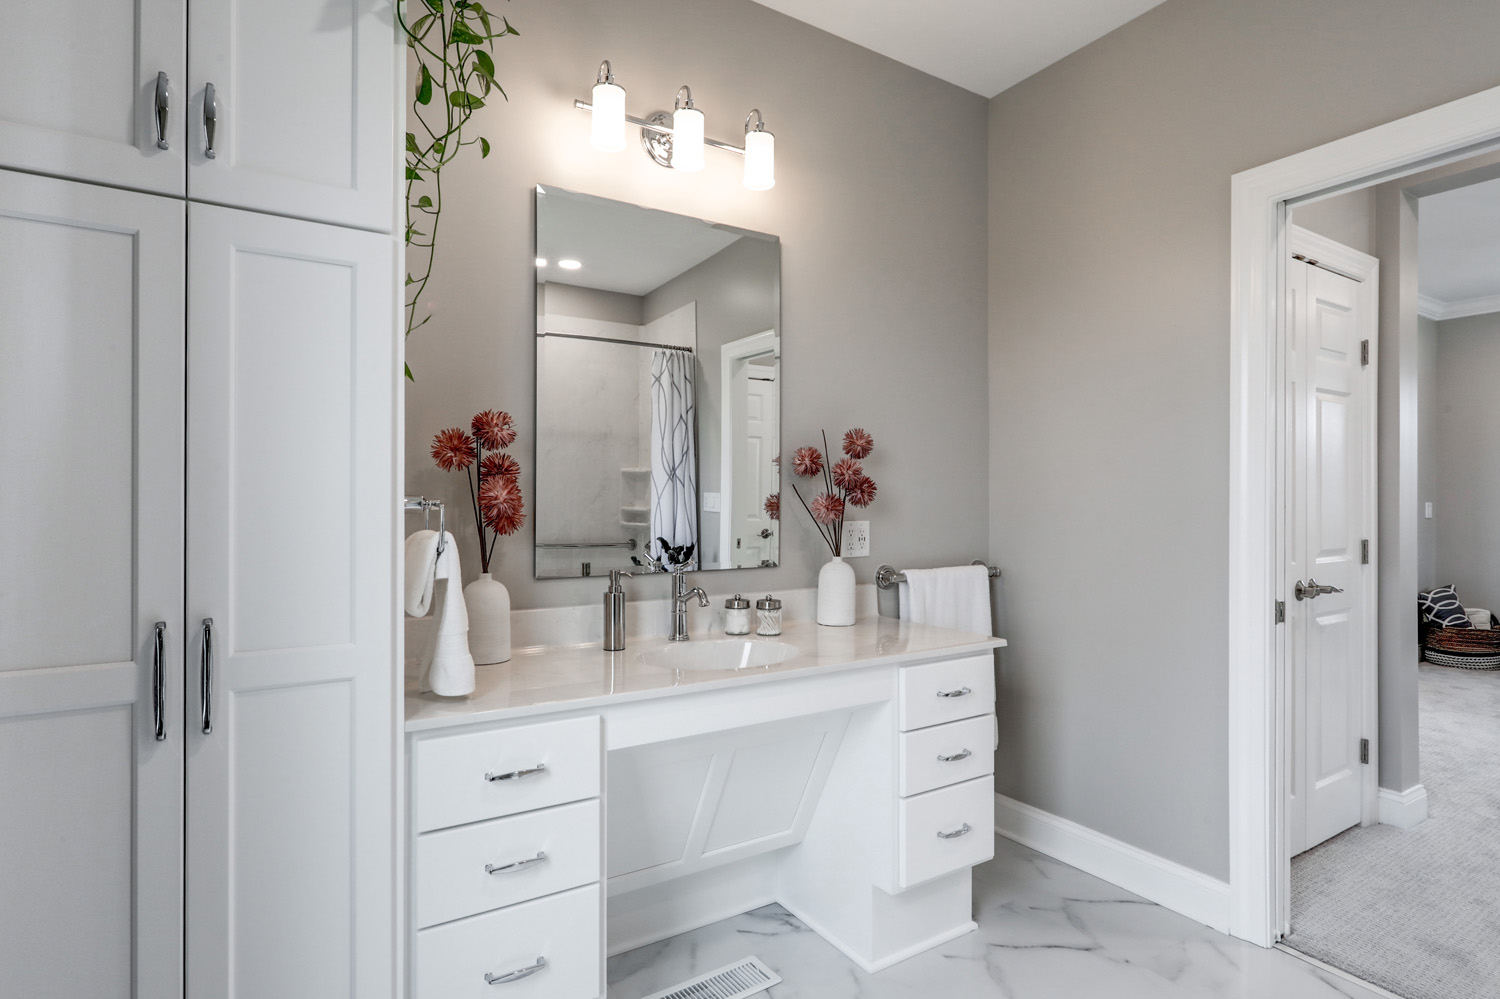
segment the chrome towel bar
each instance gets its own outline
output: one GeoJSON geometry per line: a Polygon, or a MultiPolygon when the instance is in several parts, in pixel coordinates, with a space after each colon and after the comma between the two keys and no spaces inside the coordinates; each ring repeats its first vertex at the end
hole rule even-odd
{"type": "MultiPolygon", "coordinates": [[[[889,565],[882,565],[876,570],[875,579],[878,586],[883,589],[893,589],[898,583],[907,582],[905,571],[900,571],[889,565]]],[[[999,567],[989,566],[982,560],[974,560],[971,565],[986,567],[990,578],[998,578],[1002,575],[999,567]]]]}

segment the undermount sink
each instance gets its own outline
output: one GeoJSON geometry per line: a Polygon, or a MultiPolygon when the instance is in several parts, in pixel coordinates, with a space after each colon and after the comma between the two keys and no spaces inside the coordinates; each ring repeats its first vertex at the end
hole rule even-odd
{"type": "Polygon", "coordinates": [[[643,650],[637,654],[638,660],[647,665],[664,669],[687,671],[727,671],[772,666],[786,661],[801,653],[796,646],[774,640],[717,639],[684,642],[643,650]]]}

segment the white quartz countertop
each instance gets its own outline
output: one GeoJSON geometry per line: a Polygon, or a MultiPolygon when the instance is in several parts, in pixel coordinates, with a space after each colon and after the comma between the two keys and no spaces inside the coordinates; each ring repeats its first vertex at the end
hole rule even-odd
{"type": "MultiPolygon", "coordinates": [[[[775,665],[729,670],[673,670],[643,662],[643,654],[668,645],[661,637],[638,639],[619,652],[604,652],[598,644],[517,649],[507,663],[477,667],[475,692],[464,699],[417,692],[415,678],[409,678],[405,703],[406,731],[415,732],[751,684],[780,681],[805,675],[881,665],[896,665],[942,657],[981,653],[1007,645],[1005,640],[880,617],[868,617],[849,627],[823,627],[810,622],[788,623],[778,639],[747,637],[751,641],[780,641],[797,647],[797,655],[775,665]]],[[[698,640],[722,639],[723,634],[704,634],[698,640]]]]}

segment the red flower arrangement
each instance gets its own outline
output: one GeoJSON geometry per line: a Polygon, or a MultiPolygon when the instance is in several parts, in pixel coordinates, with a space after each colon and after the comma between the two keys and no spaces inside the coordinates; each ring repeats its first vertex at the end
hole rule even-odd
{"type": "Polygon", "coordinates": [[[487,574],[495,542],[500,535],[514,535],[525,522],[524,499],[518,480],[520,465],[513,456],[502,452],[518,438],[513,418],[504,411],[488,410],[474,415],[469,432],[457,427],[442,430],[433,437],[431,454],[437,467],[445,471],[464,470],[468,479],[471,502],[480,544],[481,570],[487,574]]]}
{"type": "MultiPolygon", "coordinates": [[[[828,451],[826,431],[822,450],[812,446],[798,448],[793,454],[793,470],[799,477],[808,478],[822,475],[824,488],[809,505],[793,482],[793,490],[813,520],[820,534],[834,556],[841,555],[843,522],[849,507],[866,508],[874,501],[877,485],[865,472],[861,462],[874,451],[874,438],[865,430],[857,428],[845,432],[842,441],[843,456],[831,464],[825,456],[828,451]]],[[[777,508],[773,520],[779,513],[779,494],[767,499],[767,512],[771,513],[773,499],[777,508]]]]}

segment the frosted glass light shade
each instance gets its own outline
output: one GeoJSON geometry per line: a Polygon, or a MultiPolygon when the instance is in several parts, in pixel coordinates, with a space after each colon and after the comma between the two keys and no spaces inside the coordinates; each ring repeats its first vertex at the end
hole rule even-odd
{"type": "Polygon", "coordinates": [[[743,184],[746,188],[759,191],[771,189],[775,185],[774,166],[774,133],[762,130],[753,130],[745,132],[745,146],[743,184]]]}
{"type": "Polygon", "coordinates": [[[674,169],[682,171],[698,171],[704,168],[705,115],[695,108],[684,107],[676,110],[673,115],[673,129],[671,163],[674,169]]]}
{"type": "Polygon", "coordinates": [[[592,116],[591,145],[600,151],[613,152],[624,150],[626,142],[625,90],[616,84],[599,83],[594,86],[592,93],[592,116]]]}

